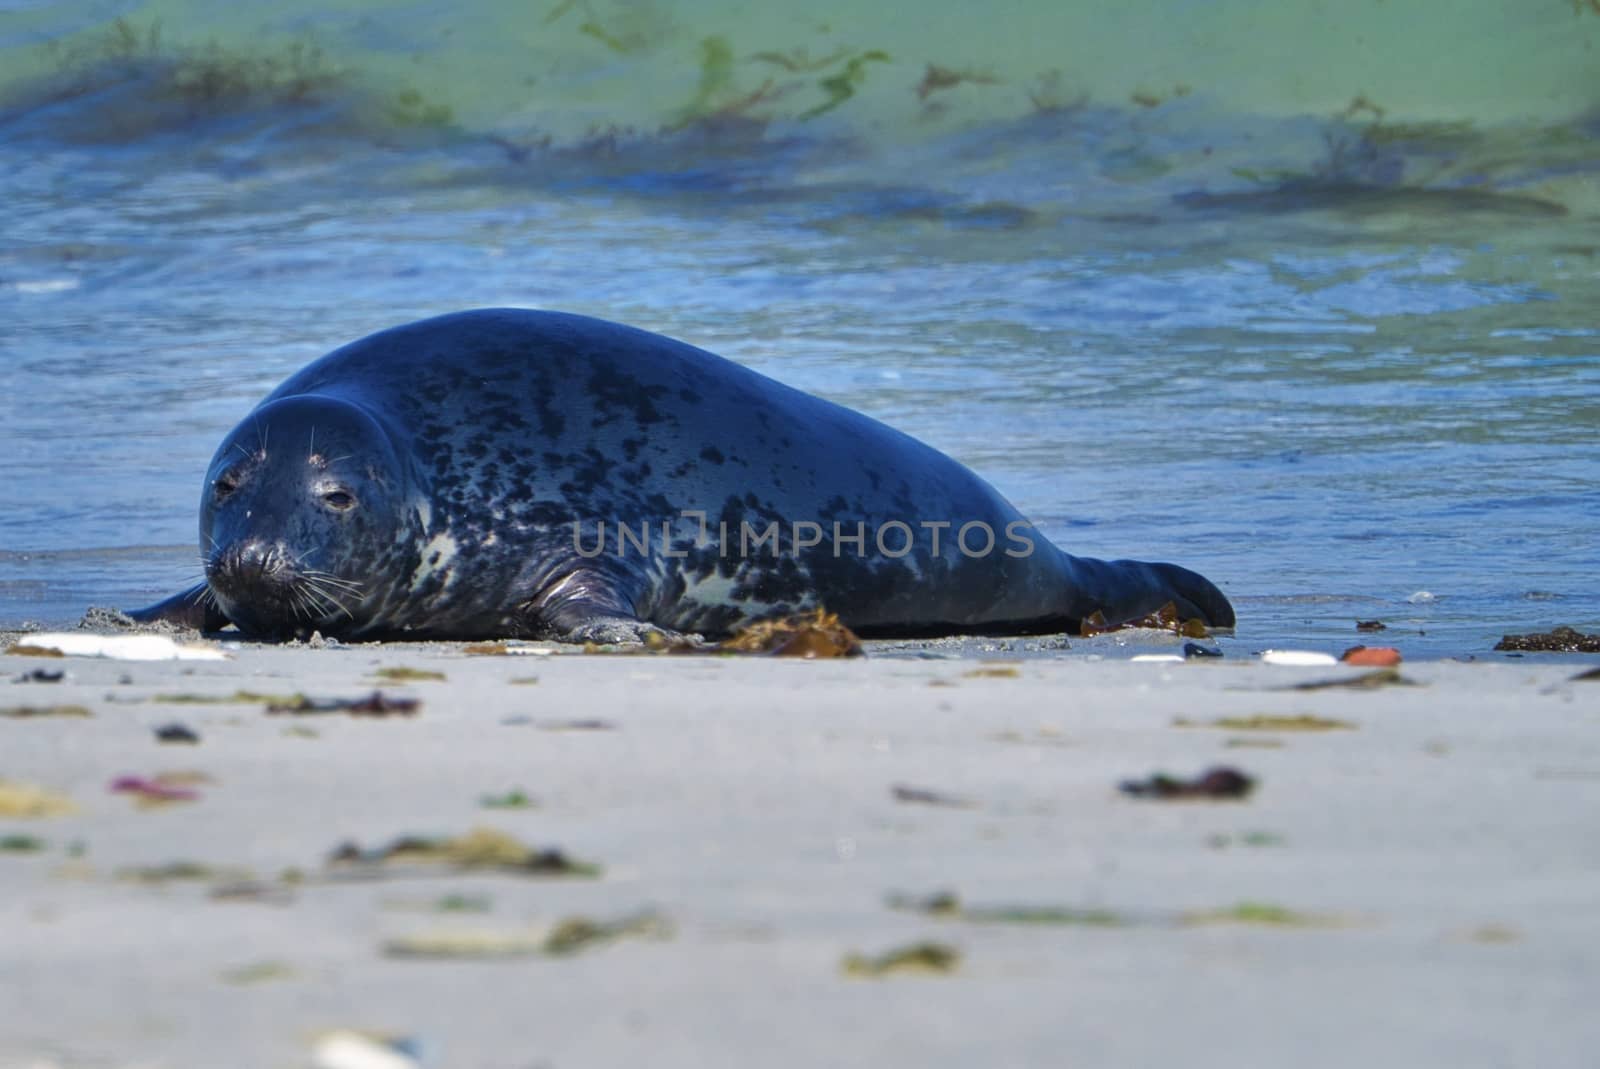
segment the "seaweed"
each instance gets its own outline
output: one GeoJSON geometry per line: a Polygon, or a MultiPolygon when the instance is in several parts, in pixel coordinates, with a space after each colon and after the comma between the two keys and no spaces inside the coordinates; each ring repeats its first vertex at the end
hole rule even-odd
{"type": "Polygon", "coordinates": [[[118,777],[111,782],[109,789],[112,793],[130,794],[141,807],[150,807],[182,802],[198,801],[201,797],[200,793],[191,787],[187,778],[168,774],[151,777],[128,775],[118,777]]]}
{"type": "Polygon", "coordinates": [[[1387,686],[1415,686],[1414,681],[1402,676],[1397,668],[1385,667],[1366,672],[1357,676],[1309,681],[1290,685],[1282,689],[1302,691],[1313,691],[1329,689],[1353,689],[1360,690],[1375,689],[1387,686]]]}
{"type": "Polygon", "coordinates": [[[310,715],[320,715],[343,712],[355,716],[378,717],[394,715],[412,716],[416,714],[421,705],[417,699],[387,696],[380,691],[374,691],[366,697],[353,699],[312,699],[303,695],[296,695],[291,702],[268,704],[267,714],[310,715]]]}
{"type": "Polygon", "coordinates": [[[459,870],[484,870],[531,876],[595,878],[602,872],[599,866],[573,859],[557,848],[534,849],[504,833],[490,828],[477,828],[461,836],[440,838],[402,836],[381,847],[364,849],[352,842],[346,842],[335,849],[329,857],[329,865],[376,869],[393,864],[416,864],[447,867],[459,870]]]}
{"type": "Polygon", "coordinates": [[[1134,797],[1167,800],[1205,799],[1210,800],[1242,800],[1248,797],[1256,785],[1255,779],[1239,770],[1226,766],[1213,768],[1192,779],[1182,779],[1162,773],[1154,774],[1145,780],[1125,781],[1118,786],[1121,791],[1134,797]]]}
{"type": "MultiPolygon", "coordinates": [[[[707,648],[707,652],[761,654],[777,657],[797,657],[806,659],[862,657],[865,653],[857,636],[833,614],[819,608],[810,613],[750,622],[727,640],[707,648]]],[[[700,647],[672,647],[672,652],[698,652],[700,647]]]]}
{"type": "Polygon", "coordinates": [[[868,63],[887,63],[891,61],[889,54],[881,50],[874,49],[859,53],[847,59],[843,70],[819,80],[817,84],[827,95],[827,99],[820,104],[800,114],[799,119],[806,120],[816,118],[840,106],[850,99],[865,80],[868,63]]]}
{"type": "Polygon", "coordinates": [[[601,921],[582,916],[569,917],[542,931],[453,930],[412,934],[385,940],[381,951],[386,957],[409,959],[498,959],[522,957],[567,957],[623,938],[666,939],[673,934],[672,924],[658,914],[647,911],[608,921],[601,921]]]}
{"type": "Polygon", "coordinates": [[[18,706],[0,707],[0,718],[23,719],[54,717],[86,718],[93,715],[87,707],[73,704],[59,704],[44,706],[18,706]]]}
{"type": "Polygon", "coordinates": [[[574,11],[580,12],[582,21],[577,24],[577,32],[592,39],[618,55],[627,55],[645,51],[665,36],[666,25],[664,19],[648,8],[637,6],[620,18],[614,17],[606,25],[587,0],[562,0],[543,18],[544,25],[552,25],[574,11]]]}
{"type": "Polygon", "coordinates": [[[1096,908],[1080,908],[1060,906],[964,906],[954,892],[944,891],[920,898],[902,895],[891,895],[886,902],[890,909],[921,913],[933,917],[977,924],[1058,927],[1082,927],[1105,928],[1126,926],[1130,921],[1114,911],[1096,908]]]}
{"type": "Polygon", "coordinates": [[[942,807],[969,809],[977,807],[977,803],[967,798],[931,789],[901,785],[893,785],[890,791],[895,801],[907,804],[918,804],[942,807]]]}
{"type": "Polygon", "coordinates": [[[1228,716],[1206,721],[1197,721],[1179,717],[1173,721],[1173,726],[1190,728],[1197,727],[1208,727],[1232,730],[1259,731],[1303,731],[1316,732],[1338,730],[1353,730],[1358,726],[1352,722],[1309,715],[1254,714],[1247,716],[1228,716]]]}
{"type": "Polygon", "coordinates": [[[855,953],[847,954],[842,963],[842,971],[846,976],[856,978],[880,978],[893,975],[945,975],[955,971],[960,961],[960,952],[949,945],[930,941],[910,944],[871,956],[855,953]]]}
{"type": "Polygon", "coordinates": [[[1101,611],[1096,611],[1079,622],[1079,637],[1087,637],[1130,629],[1151,629],[1167,631],[1187,638],[1209,638],[1211,634],[1204,621],[1198,618],[1182,619],[1175,602],[1169,602],[1144,617],[1110,625],[1101,611]]]}
{"type": "Polygon", "coordinates": [[[480,798],[479,803],[484,808],[507,809],[519,809],[534,808],[537,804],[534,799],[520,789],[512,789],[502,794],[496,795],[485,795],[480,798]]]}
{"type": "Polygon", "coordinates": [[[34,836],[23,834],[0,835],[0,853],[9,853],[18,854],[42,852],[46,847],[46,841],[34,836]]]}
{"type": "Polygon", "coordinates": [[[81,36],[67,44],[51,41],[44,46],[62,76],[77,90],[64,95],[75,95],[93,85],[144,78],[151,80],[160,92],[197,108],[221,112],[243,100],[260,99],[288,105],[312,105],[347,82],[349,71],[332,65],[320,45],[310,35],[294,38],[268,51],[244,51],[213,41],[197,46],[169,46],[163,39],[163,25],[157,20],[143,27],[120,16],[102,31],[81,36]]]}
{"type": "Polygon", "coordinates": [[[432,670],[418,669],[404,666],[379,668],[374,674],[379,679],[390,682],[429,681],[445,681],[447,677],[444,673],[432,670]]]}
{"type": "Polygon", "coordinates": [[[1182,916],[1182,923],[1187,926],[1222,924],[1240,924],[1284,928],[1313,928],[1337,926],[1341,923],[1338,918],[1327,915],[1305,913],[1271,903],[1252,901],[1243,901],[1221,909],[1188,912],[1182,916]]]}

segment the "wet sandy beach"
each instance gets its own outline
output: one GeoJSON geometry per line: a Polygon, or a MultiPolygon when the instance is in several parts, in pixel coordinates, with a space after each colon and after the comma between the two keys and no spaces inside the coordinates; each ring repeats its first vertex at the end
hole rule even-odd
{"type": "Polygon", "coordinates": [[[828,662],[664,656],[474,655],[458,644],[231,648],[228,660],[138,663],[9,655],[0,660],[0,926],[5,931],[0,1066],[531,1066],[1100,1065],[1586,1065],[1600,1037],[1590,1003],[1600,954],[1600,867],[1591,818],[1600,799],[1600,683],[1573,678],[1593,663],[1406,663],[1385,686],[1298,686],[1361,679],[1362,670],[1219,661],[1132,664],[1120,639],[1072,640],[1104,661],[907,654],[828,662]],[[1118,789],[1161,772],[1184,779],[1222,766],[1255,785],[1245,798],[1161,800],[1118,789]],[[370,696],[376,690],[409,713],[269,712],[269,703],[370,696]],[[199,741],[158,741],[157,730],[177,723],[199,741]],[[12,682],[34,671],[66,673],[59,682],[12,682]]]}

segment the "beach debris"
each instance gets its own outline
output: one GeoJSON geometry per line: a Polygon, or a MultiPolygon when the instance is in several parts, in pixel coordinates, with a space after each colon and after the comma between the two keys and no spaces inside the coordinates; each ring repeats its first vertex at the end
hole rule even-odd
{"type": "Polygon", "coordinates": [[[1198,618],[1182,619],[1174,602],[1168,602],[1152,613],[1141,618],[1113,625],[1107,623],[1104,614],[1098,610],[1080,621],[1079,637],[1087,637],[1131,629],[1151,629],[1167,631],[1189,638],[1208,638],[1211,634],[1204,621],[1198,618]]]}
{"type": "Polygon", "coordinates": [[[515,677],[508,680],[508,684],[513,685],[535,685],[539,683],[539,676],[524,676],[522,677],[515,677]]]}
{"type": "Polygon", "coordinates": [[[232,695],[211,695],[196,693],[162,693],[154,695],[150,700],[156,703],[169,704],[290,704],[305,699],[299,694],[274,694],[242,690],[236,690],[232,695]]]}
{"type": "Polygon", "coordinates": [[[1281,749],[1285,747],[1285,743],[1280,739],[1275,738],[1247,737],[1235,737],[1224,740],[1224,748],[1231,748],[1281,749]]]}
{"type": "Polygon", "coordinates": [[[445,681],[447,677],[444,673],[438,671],[421,669],[404,666],[378,668],[374,674],[380,679],[390,682],[437,681],[445,681]]]}
{"type": "Polygon", "coordinates": [[[552,732],[601,732],[618,730],[613,722],[598,718],[579,718],[564,720],[541,720],[533,721],[534,725],[541,730],[552,732]]]}
{"type": "Polygon", "coordinates": [[[44,818],[70,814],[77,810],[70,796],[33,784],[0,779],[0,818],[44,818]]]}
{"type": "Polygon", "coordinates": [[[65,670],[49,670],[41,668],[34,668],[13,678],[13,682],[21,684],[30,683],[60,683],[65,677],[65,670]]]}
{"type": "Polygon", "coordinates": [[[948,975],[959,966],[961,952],[946,944],[928,941],[910,944],[873,956],[856,953],[847,954],[842,963],[842,971],[846,976],[856,978],[880,978],[893,975],[948,975]]]}
{"type": "Polygon", "coordinates": [[[419,1069],[422,1063],[413,1052],[415,1042],[408,1039],[393,1039],[374,1036],[351,1030],[338,1030],[316,1039],[312,1052],[312,1065],[317,1069],[419,1069]]]}
{"type": "Polygon", "coordinates": [[[487,642],[471,643],[461,646],[462,654],[477,656],[504,656],[509,654],[507,643],[501,641],[497,642],[487,642]]]}
{"type": "Polygon", "coordinates": [[[420,701],[414,698],[389,696],[376,690],[363,698],[312,699],[304,695],[294,695],[292,701],[268,704],[267,714],[318,715],[344,712],[354,716],[379,717],[393,715],[414,716],[420,707],[420,701]]]}
{"type": "Polygon", "coordinates": [[[1364,621],[1358,620],[1355,624],[1355,629],[1359,632],[1374,632],[1386,630],[1387,626],[1382,620],[1368,620],[1364,621]]]}
{"type": "Polygon", "coordinates": [[[1126,917],[1112,911],[1098,908],[1090,909],[1050,905],[964,906],[954,891],[941,891],[925,897],[890,895],[886,903],[890,909],[919,913],[938,918],[976,924],[1081,927],[1121,927],[1130,923],[1126,917]]]}
{"type": "Polygon", "coordinates": [[[194,881],[199,882],[240,881],[252,879],[252,875],[248,870],[236,868],[226,869],[191,861],[174,861],[160,864],[122,867],[116,871],[115,878],[122,881],[157,885],[172,882],[194,881]]]}
{"type": "Polygon", "coordinates": [[[1332,666],[1339,662],[1331,655],[1323,652],[1295,650],[1266,650],[1260,654],[1261,663],[1283,666],[1298,667],[1309,667],[1332,666]]]}
{"type": "Polygon", "coordinates": [[[248,875],[236,876],[229,875],[210,889],[209,896],[213,901],[287,905],[294,901],[295,896],[292,882],[258,879],[248,875]]]}
{"type": "Polygon", "coordinates": [[[1021,678],[1021,672],[1015,662],[995,662],[980,662],[979,666],[962,673],[962,678],[1021,678]]]}
{"type": "Polygon", "coordinates": [[[293,967],[284,962],[272,960],[265,960],[247,964],[223,971],[219,977],[223,982],[236,985],[244,985],[292,979],[297,975],[293,967]]]}
{"type": "Polygon", "coordinates": [[[864,657],[864,651],[857,636],[839,620],[837,615],[818,608],[814,612],[748,623],[727,640],[708,647],[681,645],[669,647],[675,652],[742,653],[809,659],[864,657]]]}
{"type": "Polygon", "coordinates": [[[25,639],[14,643],[6,648],[5,653],[9,655],[52,658],[62,658],[66,655],[56,648],[29,644],[25,639]]]}
{"type": "Polygon", "coordinates": [[[63,717],[86,718],[92,716],[91,710],[81,705],[69,704],[56,704],[58,705],[35,706],[24,705],[20,706],[0,707],[0,718],[24,719],[54,717],[63,717]]]}
{"type": "Polygon", "coordinates": [[[1393,647],[1372,647],[1357,645],[1345,650],[1339,659],[1341,663],[1352,666],[1365,667],[1394,667],[1400,664],[1403,658],[1399,650],[1393,647]]]}
{"type": "Polygon", "coordinates": [[[140,661],[187,660],[225,660],[229,656],[217,647],[194,644],[180,644],[168,636],[149,634],[123,635],[104,635],[77,633],[37,633],[28,635],[7,649],[7,653],[25,655],[102,657],[117,660],[140,661]]]}
{"type": "Polygon", "coordinates": [[[1220,658],[1224,656],[1223,650],[1218,647],[1205,646],[1196,642],[1186,642],[1182,648],[1183,658],[1188,659],[1220,658]]]}
{"type": "Polygon", "coordinates": [[[201,798],[200,793],[192,788],[194,784],[209,780],[204,774],[184,773],[165,773],[149,778],[133,775],[124,775],[113,780],[109,787],[112,792],[132,795],[141,807],[159,806],[173,803],[197,801],[201,798]]]}
{"type": "Polygon", "coordinates": [[[1242,800],[1250,794],[1257,782],[1247,774],[1228,766],[1217,766],[1194,778],[1185,780],[1157,772],[1145,780],[1128,780],[1119,785],[1120,791],[1135,797],[1167,800],[1184,799],[1242,800]]]}
{"type": "Polygon", "coordinates": [[[498,795],[485,795],[480,798],[479,805],[485,808],[506,809],[517,809],[534,808],[538,803],[518,787],[498,795]]]}
{"type": "Polygon", "coordinates": [[[15,854],[40,852],[46,848],[46,841],[34,836],[23,834],[7,834],[0,837],[0,853],[11,853],[15,854]]]}
{"type": "Polygon", "coordinates": [[[452,893],[430,898],[387,898],[382,902],[383,909],[427,913],[470,914],[485,914],[493,911],[493,899],[486,895],[472,895],[460,893],[452,893]]]}
{"type": "Polygon", "coordinates": [[[1181,923],[1187,926],[1196,926],[1222,924],[1240,924],[1284,928],[1322,928],[1342,926],[1345,922],[1333,915],[1304,913],[1270,903],[1245,901],[1221,909],[1186,912],[1181,917],[1181,923]]]}
{"type": "Polygon", "coordinates": [[[663,940],[672,937],[673,928],[669,921],[653,911],[645,911],[608,921],[601,921],[582,916],[568,917],[547,928],[527,930],[447,930],[414,934],[384,941],[382,949],[384,956],[398,958],[470,959],[521,957],[566,957],[625,938],[663,940]]]}
{"type": "Polygon", "coordinates": [[[1193,728],[1198,727],[1248,731],[1301,731],[1314,732],[1336,730],[1355,730],[1357,725],[1349,721],[1306,715],[1255,714],[1254,715],[1222,717],[1207,721],[1192,720],[1180,717],[1172,721],[1175,727],[1193,728]]]}
{"type": "Polygon", "coordinates": [[[904,785],[893,785],[890,791],[895,801],[908,804],[918,804],[944,807],[969,809],[977,807],[977,803],[967,798],[931,789],[904,785]]]}
{"type": "Polygon", "coordinates": [[[1286,842],[1284,837],[1276,833],[1268,831],[1247,831],[1234,834],[1219,833],[1208,836],[1205,844],[1212,849],[1225,849],[1235,845],[1254,848],[1283,846],[1286,842]]]}
{"type": "Polygon", "coordinates": [[[1514,927],[1491,922],[1479,926],[1466,933],[1465,937],[1472,942],[1484,944],[1507,944],[1520,941],[1523,937],[1521,931],[1514,927]]]}
{"type": "Polygon", "coordinates": [[[1600,653],[1600,634],[1586,634],[1568,626],[1557,626],[1547,633],[1505,634],[1493,648],[1497,651],[1600,653]]]}
{"type": "Polygon", "coordinates": [[[440,837],[402,836],[379,848],[363,849],[353,842],[346,842],[332,852],[328,863],[338,866],[352,865],[372,869],[395,864],[413,864],[429,866],[444,866],[458,870],[486,870],[532,876],[595,878],[602,874],[600,866],[575,860],[557,848],[534,849],[499,830],[480,827],[458,837],[440,837]]]}
{"type": "Polygon", "coordinates": [[[1291,685],[1283,689],[1302,691],[1314,691],[1328,689],[1374,689],[1386,686],[1411,686],[1416,685],[1413,681],[1402,676],[1397,668],[1379,668],[1350,677],[1309,681],[1291,685]]]}
{"type": "Polygon", "coordinates": [[[173,744],[197,744],[201,741],[199,734],[185,724],[178,722],[171,722],[155,729],[155,737],[159,742],[173,744]]]}

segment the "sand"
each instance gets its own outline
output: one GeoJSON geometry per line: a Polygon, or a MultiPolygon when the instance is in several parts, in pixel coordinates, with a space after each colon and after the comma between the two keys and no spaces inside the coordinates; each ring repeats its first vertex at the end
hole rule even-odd
{"type": "Polygon", "coordinates": [[[1105,657],[992,662],[974,645],[831,663],[670,656],[470,655],[457,645],[235,648],[229,661],[130,663],[84,658],[0,657],[5,681],[35,669],[66,671],[62,682],[0,682],[0,711],[77,704],[91,716],[0,716],[0,780],[73,805],[72,814],[1,818],[0,1067],[763,1066],[1575,1066],[1593,1065],[1600,1031],[1592,1000],[1600,977],[1600,681],[1573,681],[1588,661],[1404,664],[1402,686],[1300,690],[1294,684],[1358,677],[1357,669],[1271,667],[1242,656],[1177,664],[1129,663],[1130,647],[1110,636],[1073,646],[1105,657]],[[477,828],[599,868],[592,877],[375,857],[399,836],[462,837],[477,828]],[[179,703],[172,696],[362,696],[375,690],[420,701],[414,716],[269,715],[264,701],[179,703]],[[1130,797],[1117,785],[1158,771],[1184,776],[1231,765],[1258,783],[1245,801],[1167,801],[1130,797]],[[844,962],[931,942],[953,968],[852,975],[844,962]],[[619,926],[606,938],[555,954],[551,927],[573,916],[619,926]],[[151,805],[111,783],[161,775],[196,798],[151,805]],[[1320,731],[1215,726],[1211,720],[1260,715],[1327,718],[1320,731]],[[379,681],[382,666],[442,673],[444,680],[379,681]],[[159,743],[155,729],[180,721],[199,743],[159,743]],[[934,913],[914,908],[941,891],[958,904],[934,913]],[[369,861],[329,860],[347,842],[369,861]]]}

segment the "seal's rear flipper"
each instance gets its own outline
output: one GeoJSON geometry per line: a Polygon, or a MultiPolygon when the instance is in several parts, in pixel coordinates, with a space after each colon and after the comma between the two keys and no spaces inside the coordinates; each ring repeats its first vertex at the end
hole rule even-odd
{"type": "Polygon", "coordinates": [[[1097,611],[1112,625],[1127,623],[1156,612],[1169,603],[1174,604],[1180,620],[1198,619],[1215,628],[1235,627],[1235,612],[1224,594],[1212,583],[1197,573],[1173,564],[1130,560],[1105,561],[1086,558],[1072,558],[1073,574],[1078,583],[1072,608],[1066,615],[1073,619],[1084,619],[1097,611]]]}
{"type": "Polygon", "coordinates": [[[213,599],[207,596],[207,585],[202,583],[185,591],[145,608],[127,611],[127,615],[136,622],[143,623],[163,622],[204,632],[219,631],[231,623],[216,607],[213,599]]]}
{"type": "Polygon", "coordinates": [[[1196,572],[1168,563],[1151,563],[1146,566],[1154,571],[1171,589],[1176,596],[1172,599],[1179,610],[1179,618],[1183,620],[1198,618],[1213,628],[1234,628],[1236,621],[1235,611],[1225,595],[1211,582],[1196,572]]]}

